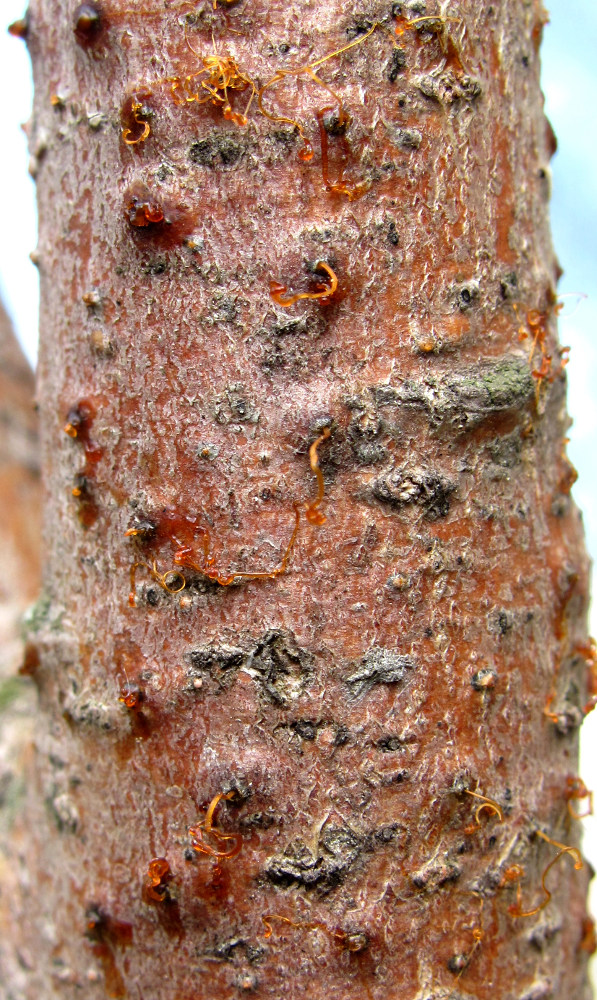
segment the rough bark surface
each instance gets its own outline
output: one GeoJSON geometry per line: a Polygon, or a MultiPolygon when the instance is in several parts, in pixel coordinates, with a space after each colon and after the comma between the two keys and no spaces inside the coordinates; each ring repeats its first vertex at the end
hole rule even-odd
{"type": "MultiPolygon", "coordinates": [[[[576,772],[577,732],[587,700],[586,631],[587,565],[565,452],[565,382],[555,337],[555,262],[547,226],[548,164],[553,138],[542,111],[538,53],[544,11],[532,0],[453,0],[443,22],[433,4],[286,0],[177,4],[33,0],[27,27],[37,89],[30,135],[39,191],[42,337],[38,390],[42,416],[46,561],[43,596],[30,623],[30,660],[41,703],[23,872],[32,889],[14,901],[21,966],[11,998],[140,997],[150,1000],[235,997],[438,998],[587,999],[586,873],[566,854],[547,874],[550,904],[531,916],[515,916],[543,902],[542,873],[559,850],[540,835],[574,846],[580,833],[567,808],[567,779],[576,772]],[[300,121],[316,152],[308,163],[293,124],[264,118],[254,100],[245,126],[224,115],[223,90],[202,91],[201,57],[228,57],[261,87],[280,69],[304,66],[360,37],[362,42],[317,68],[351,117],[347,127],[332,95],[305,74],[284,77],[261,95],[268,112],[300,121]],[[270,295],[270,281],[313,294],[325,279],[322,262],[338,277],[336,294],[280,307],[270,295]],[[320,507],[308,449],[326,427],[331,433],[317,446],[326,490],[320,507]],[[236,575],[279,567],[295,524],[300,528],[283,574],[252,580],[236,575]],[[326,188],[316,111],[328,105],[322,134],[330,159],[326,188]],[[170,876],[148,879],[149,865],[165,857],[170,876]],[[134,599],[128,603],[130,566],[137,562],[134,599]],[[221,793],[211,828],[206,809],[221,793]]],[[[249,93],[242,81],[229,91],[232,114],[243,113],[249,93]]]]}

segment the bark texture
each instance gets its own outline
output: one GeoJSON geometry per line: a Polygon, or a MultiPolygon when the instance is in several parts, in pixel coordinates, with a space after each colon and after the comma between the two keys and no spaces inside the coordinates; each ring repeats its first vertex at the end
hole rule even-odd
{"type": "Polygon", "coordinates": [[[47,553],[43,595],[29,626],[40,700],[35,773],[26,816],[28,892],[14,899],[21,967],[12,997],[272,998],[327,997],[342,1000],[587,997],[586,874],[565,854],[546,876],[551,902],[532,916],[515,916],[543,902],[542,874],[559,848],[579,841],[565,798],[576,769],[577,733],[587,699],[587,562],[565,454],[565,383],[555,336],[555,262],[548,229],[548,163],[554,140],[541,109],[538,50],[544,11],[532,0],[454,0],[442,21],[433,4],[286,0],[177,4],[32,0],[27,30],[37,89],[30,135],[39,191],[42,342],[39,372],[47,553]],[[282,69],[303,67],[361,37],[361,43],[315,69],[342,100],[348,125],[331,94],[305,72],[282,78],[261,95],[266,111],[300,123],[316,152],[308,163],[294,125],[262,116],[255,100],[241,125],[253,78],[261,86],[282,69]],[[312,294],[330,287],[330,268],[339,283],[333,295],[276,305],[269,282],[312,294]],[[284,571],[268,579],[227,578],[281,566],[297,508],[300,530],[284,571]],[[309,449],[317,437],[326,494],[320,507],[305,507],[318,496],[309,449]],[[234,59],[226,95],[204,59],[234,59]],[[138,564],[129,604],[129,570],[138,564]]]}

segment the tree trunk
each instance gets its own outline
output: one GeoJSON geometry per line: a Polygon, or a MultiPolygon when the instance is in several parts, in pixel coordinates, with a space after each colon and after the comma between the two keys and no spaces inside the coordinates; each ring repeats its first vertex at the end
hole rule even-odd
{"type": "Polygon", "coordinates": [[[548,163],[554,139],[542,111],[538,55],[544,12],[536,0],[454,0],[443,18],[431,3],[250,0],[187,3],[33,0],[26,29],[37,86],[30,138],[38,175],[42,332],[38,391],[42,420],[46,557],[43,594],[30,620],[27,663],[39,690],[35,772],[24,818],[23,891],[14,895],[15,997],[266,998],[513,998],[588,998],[585,960],[593,942],[585,908],[587,873],[576,850],[585,790],[576,778],[577,730],[593,693],[586,633],[587,567],[579,515],[568,495],[574,474],[565,457],[565,380],[555,332],[557,268],[547,225],[548,163]]]}

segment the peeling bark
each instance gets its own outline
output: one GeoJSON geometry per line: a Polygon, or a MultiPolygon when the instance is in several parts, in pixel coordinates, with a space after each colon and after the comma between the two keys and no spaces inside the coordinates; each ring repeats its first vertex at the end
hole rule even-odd
{"type": "Polygon", "coordinates": [[[578,729],[588,700],[587,563],[565,452],[565,379],[555,332],[557,269],[546,221],[551,134],[542,109],[537,56],[544,11],[532,0],[454,0],[445,21],[416,3],[268,2],[129,5],[120,0],[76,6],[63,0],[32,0],[27,31],[37,88],[30,137],[38,182],[43,331],[39,375],[46,511],[44,592],[29,623],[40,703],[22,879],[35,890],[15,895],[16,997],[225,997],[440,998],[587,999],[586,873],[568,853],[547,874],[550,903],[530,916],[516,915],[543,902],[541,876],[559,849],[579,842],[566,794],[576,770],[578,729]],[[280,77],[248,106],[251,83],[261,88],[280,70],[311,64],[337,98],[304,72],[280,77]],[[228,60],[226,92],[196,54],[228,60]],[[316,60],[353,42],[352,48],[316,67],[316,60]]]}

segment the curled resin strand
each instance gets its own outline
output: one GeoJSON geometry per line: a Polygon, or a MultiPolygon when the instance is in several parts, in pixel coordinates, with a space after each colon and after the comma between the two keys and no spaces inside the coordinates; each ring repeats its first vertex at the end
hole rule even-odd
{"type": "Polygon", "coordinates": [[[586,715],[593,711],[597,704],[597,644],[594,638],[590,637],[586,642],[576,648],[580,654],[585,660],[587,667],[587,691],[589,698],[584,707],[584,714],[586,715]]]}
{"type": "Polygon", "coordinates": [[[539,405],[541,387],[544,380],[553,381],[554,375],[552,371],[552,355],[548,353],[546,348],[547,328],[547,313],[532,308],[526,312],[525,320],[521,323],[519,308],[515,303],[513,307],[519,323],[519,340],[523,341],[530,337],[531,343],[528,359],[531,370],[531,374],[536,380],[535,405],[539,405]],[[539,367],[533,367],[537,348],[540,352],[539,367]]]}
{"type": "Polygon", "coordinates": [[[133,101],[131,108],[131,113],[135,122],[142,130],[140,134],[133,138],[130,137],[133,135],[133,129],[126,127],[122,129],[122,138],[125,143],[132,146],[143,142],[148,138],[151,133],[151,128],[149,122],[144,120],[144,116],[139,115],[142,111],[143,105],[137,101],[133,101]]]}
{"type": "Polygon", "coordinates": [[[593,815],[593,792],[587,789],[583,780],[579,777],[567,777],[567,787],[565,792],[565,796],[567,803],[567,809],[571,818],[578,821],[593,815]],[[581,813],[576,811],[572,805],[573,801],[581,801],[587,799],[587,805],[585,811],[581,813]]]}
{"type": "Polygon", "coordinates": [[[242,836],[238,834],[226,834],[212,824],[215,811],[221,801],[233,799],[236,795],[235,790],[227,793],[218,793],[212,800],[208,808],[205,819],[189,829],[189,834],[191,838],[191,845],[195,851],[209,855],[217,860],[230,859],[238,855],[242,846],[242,836]],[[230,843],[229,847],[222,849],[213,846],[204,839],[204,835],[211,836],[222,845],[230,843]]]}
{"type": "Polygon", "coordinates": [[[254,81],[246,74],[241,71],[233,57],[220,55],[216,50],[214,41],[214,51],[212,55],[202,56],[192,45],[188,37],[187,26],[185,21],[185,40],[188,47],[201,62],[203,68],[183,78],[177,77],[167,78],[171,85],[171,94],[176,104],[180,106],[189,103],[203,104],[208,103],[221,107],[224,118],[240,126],[247,125],[250,108],[257,91],[254,81]],[[248,89],[251,91],[247,105],[242,114],[233,110],[228,90],[242,92],[248,89]]]}
{"type": "Polygon", "coordinates": [[[462,23],[460,19],[455,17],[438,14],[434,15],[425,15],[411,19],[407,19],[402,15],[398,16],[395,28],[395,35],[402,36],[407,30],[420,29],[438,37],[443,55],[450,61],[457,71],[461,74],[467,72],[459,47],[454,41],[447,29],[449,23],[462,23]]]}
{"type": "Polygon", "coordinates": [[[270,294],[274,302],[278,305],[284,308],[288,308],[301,300],[321,300],[324,302],[330,299],[336,293],[338,286],[338,280],[336,275],[332,268],[324,261],[318,261],[316,265],[316,269],[325,271],[328,275],[329,283],[318,282],[316,292],[304,292],[286,296],[288,290],[287,286],[275,281],[270,281],[270,294]]]}
{"type": "Polygon", "coordinates": [[[147,877],[145,883],[145,893],[149,900],[156,902],[164,902],[168,897],[168,888],[167,883],[173,878],[168,861],[163,856],[152,860],[148,867],[147,877]]]}
{"type": "Polygon", "coordinates": [[[325,427],[321,435],[312,443],[309,449],[309,457],[311,469],[316,477],[318,489],[317,498],[306,505],[305,517],[312,525],[323,525],[326,521],[326,516],[318,509],[323,501],[325,488],[323,476],[319,464],[318,447],[331,436],[331,427],[325,427]]]}
{"type": "Polygon", "coordinates": [[[273,921],[278,921],[296,929],[308,931],[319,930],[325,933],[337,944],[354,953],[361,951],[366,947],[367,937],[361,933],[348,933],[340,928],[332,929],[322,922],[318,921],[297,921],[276,913],[269,913],[261,916],[265,928],[264,937],[268,940],[274,932],[273,921]]]}
{"type": "Polygon", "coordinates": [[[299,152],[299,158],[304,162],[308,162],[313,158],[314,152],[313,147],[302,126],[299,121],[284,115],[276,115],[266,109],[263,103],[263,95],[265,90],[288,75],[295,75],[290,71],[280,71],[258,91],[257,95],[258,107],[261,114],[274,123],[288,124],[294,127],[297,131],[303,143],[303,147],[299,152]]]}
{"type": "Polygon", "coordinates": [[[305,147],[299,152],[299,158],[306,162],[310,161],[313,157],[313,147],[305,132],[303,127],[297,120],[284,115],[277,115],[267,110],[263,103],[263,96],[266,90],[288,77],[299,77],[305,75],[309,77],[318,85],[324,87],[334,98],[338,105],[340,117],[344,115],[341,98],[314,72],[318,67],[349,50],[364,43],[381,26],[380,22],[375,22],[367,32],[346,45],[311,62],[298,67],[278,70],[276,74],[260,88],[257,95],[259,110],[267,118],[273,122],[289,124],[296,128],[305,147]]]}
{"type": "Polygon", "coordinates": [[[273,933],[273,928],[272,921],[278,921],[286,924],[295,929],[302,929],[309,930],[320,929],[328,932],[328,928],[323,923],[314,921],[295,921],[287,917],[274,913],[262,915],[262,920],[265,927],[264,938],[269,939],[273,933]]]}
{"type": "MultiPolygon", "coordinates": [[[[344,165],[342,165],[337,182],[329,179],[329,161],[328,138],[324,122],[324,116],[327,111],[333,110],[333,107],[325,107],[316,112],[319,128],[321,151],[321,161],[322,179],[324,186],[328,192],[345,195],[351,201],[356,200],[366,193],[370,186],[370,182],[363,182],[359,184],[346,184],[343,179],[344,165]]],[[[345,116],[340,118],[340,123],[344,124],[347,120],[345,116]]],[[[346,145],[346,138],[342,136],[343,141],[346,145]]]]}
{"type": "Polygon", "coordinates": [[[424,15],[411,19],[405,20],[402,16],[398,18],[395,30],[396,35],[402,35],[406,31],[419,26],[430,33],[439,36],[444,52],[446,52],[446,27],[448,23],[460,23],[458,18],[441,15],[424,15]]]}
{"type": "Polygon", "coordinates": [[[498,803],[491,799],[477,792],[466,789],[465,792],[470,796],[480,800],[480,804],[476,807],[475,814],[475,822],[477,827],[481,827],[480,816],[483,811],[487,810],[498,817],[499,822],[504,822],[504,815],[502,810],[498,803]]]}
{"type": "Polygon", "coordinates": [[[136,572],[138,568],[143,568],[147,569],[150,575],[158,584],[163,590],[170,594],[177,594],[186,588],[186,581],[183,575],[177,570],[170,570],[162,574],[158,570],[155,560],[151,565],[144,561],[138,561],[133,563],[130,569],[130,583],[129,604],[134,607],[136,602],[136,572]],[[176,585],[171,581],[176,580],[176,585]],[[169,577],[171,582],[167,583],[169,577]]]}
{"type": "Polygon", "coordinates": [[[481,944],[484,938],[484,932],[480,926],[475,926],[472,930],[473,944],[469,952],[465,956],[465,961],[461,969],[456,978],[457,982],[461,977],[468,968],[475,953],[481,944]]]}
{"type": "Polygon", "coordinates": [[[520,885],[517,886],[517,902],[509,907],[509,912],[514,919],[533,916],[545,909],[552,897],[551,891],[547,888],[546,879],[549,872],[563,855],[569,854],[574,860],[574,869],[578,871],[583,869],[584,865],[579,850],[556,841],[538,829],[535,834],[540,837],[546,842],[558,849],[558,853],[545,868],[542,875],[542,886],[545,898],[536,906],[529,910],[523,910],[521,904],[522,895],[520,885]]]}
{"type": "Polygon", "coordinates": [[[503,888],[511,884],[519,882],[525,875],[525,870],[521,865],[515,864],[510,866],[505,870],[499,883],[499,888],[503,888]]]}
{"type": "Polygon", "coordinates": [[[286,571],[297,537],[300,523],[300,509],[295,505],[295,524],[290,540],[279,564],[272,571],[262,571],[250,572],[238,571],[224,576],[218,570],[210,568],[213,563],[213,558],[207,555],[206,543],[204,540],[204,564],[198,564],[191,558],[193,553],[190,547],[179,550],[174,557],[174,562],[178,565],[192,569],[221,586],[229,586],[237,580],[273,579],[286,571]]]}

